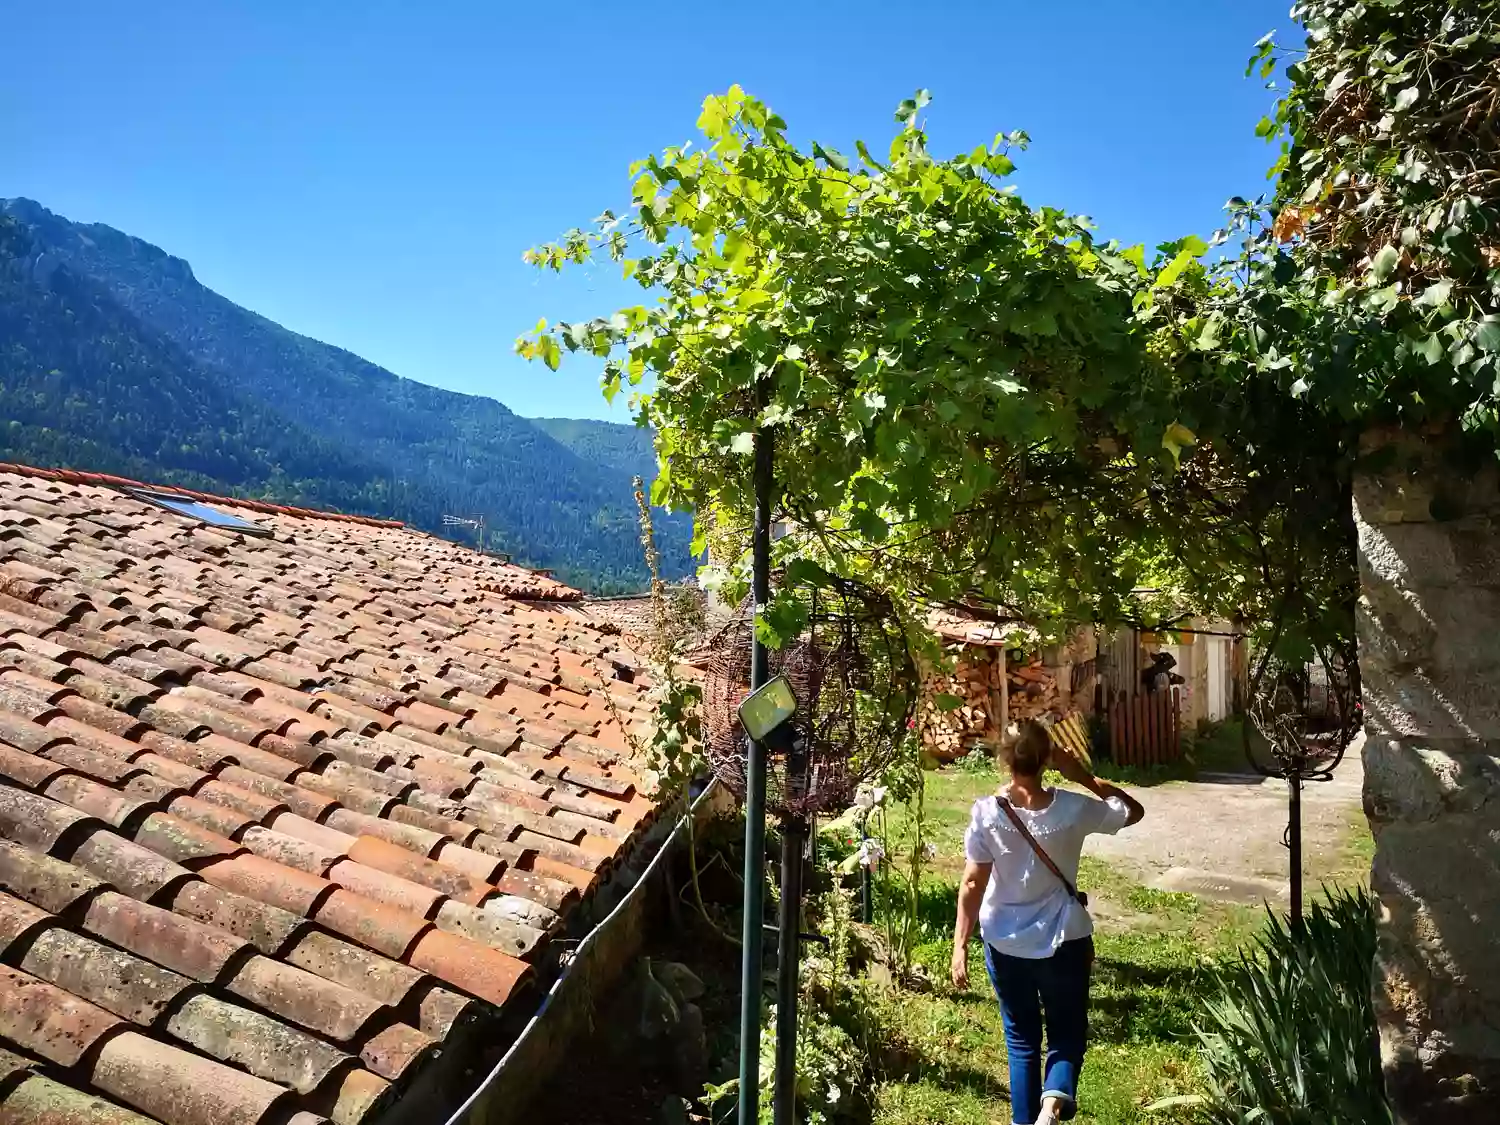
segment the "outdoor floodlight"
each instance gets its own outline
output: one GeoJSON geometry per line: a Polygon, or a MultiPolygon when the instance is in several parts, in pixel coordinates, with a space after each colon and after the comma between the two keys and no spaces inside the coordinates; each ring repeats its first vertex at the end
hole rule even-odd
{"type": "Polygon", "coordinates": [[[785,676],[778,675],[748,695],[739,705],[737,712],[742,725],[751,738],[758,742],[765,742],[780,730],[796,713],[797,701],[789,681],[785,676]]]}

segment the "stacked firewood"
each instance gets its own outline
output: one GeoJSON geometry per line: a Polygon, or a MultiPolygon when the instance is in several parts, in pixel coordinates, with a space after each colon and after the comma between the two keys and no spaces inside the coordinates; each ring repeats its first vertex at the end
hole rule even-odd
{"type": "Polygon", "coordinates": [[[1059,707],[1059,696],[1055,680],[1038,658],[1006,662],[1002,648],[973,646],[961,650],[955,673],[928,676],[919,713],[919,723],[929,749],[941,760],[954,760],[994,733],[993,724],[999,721],[1002,675],[1006,675],[1008,688],[1008,715],[1011,722],[1040,716],[1059,707]],[[946,711],[937,703],[940,695],[956,696],[960,705],[946,711]]]}
{"type": "Polygon", "coordinates": [[[929,676],[925,684],[918,718],[927,748],[941,760],[950,761],[961,756],[983,739],[990,729],[987,705],[998,708],[999,681],[997,675],[999,650],[988,648],[969,648],[960,652],[956,670],[952,675],[941,674],[929,676]],[[960,704],[951,710],[944,710],[939,704],[939,696],[958,697],[960,704]],[[992,704],[986,698],[992,691],[995,696],[992,704]]]}
{"type": "Polygon", "coordinates": [[[1067,709],[1060,707],[1059,692],[1054,675],[1044,667],[1039,657],[1018,664],[1012,663],[1009,669],[1009,717],[1012,722],[1033,718],[1038,718],[1047,713],[1067,709]]]}

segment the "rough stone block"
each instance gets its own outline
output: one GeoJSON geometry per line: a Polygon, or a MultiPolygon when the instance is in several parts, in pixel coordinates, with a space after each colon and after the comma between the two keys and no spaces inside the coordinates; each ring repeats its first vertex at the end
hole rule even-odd
{"type": "Polygon", "coordinates": [[[1398,440],[1398,467],[1381,476],[1357,476],[1354,489],[1362,593],[1357,618],[1366,719],[1365,804],[1377,834],[1372,884],[1380,909],[1375,1002],[1386,1079],[1400,1122],[1427,1125],[1500,1120],[1500,974],[1494,971],[1500,927],[1500,519],[1500,476],[1493,466],[1466,475],[1439,467],[1434,450],[1410,438],[1398,440]]]}

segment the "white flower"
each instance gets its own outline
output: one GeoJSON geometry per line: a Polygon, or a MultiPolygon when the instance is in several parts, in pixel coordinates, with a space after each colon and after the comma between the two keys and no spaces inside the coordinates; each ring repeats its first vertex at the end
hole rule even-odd
{"type": "Polygon", "coordinates": [[[863,841],[858,849],[857,858],[859,865],[867,869],[874,870],[885,856],[885,850],[880,840],[874,838],[870,838],[863,841]]]}
{"type": "Polygon", "coordinates": [[[856,806],[863,811],[868,812],[884,803],[887,791],[885,786],[862,787],[856,793],[855,800],[856,806]]]}

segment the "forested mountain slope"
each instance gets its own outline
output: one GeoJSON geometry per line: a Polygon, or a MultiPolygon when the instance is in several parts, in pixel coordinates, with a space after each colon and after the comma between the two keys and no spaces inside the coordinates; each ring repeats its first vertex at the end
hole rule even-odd
{"type": "MultiPolygon", "coordinates": [[[[645,581],[629,478],[641,462],[624,463],[602,444],[572,448],[492,399],[458,394],[404,379],[351,353],[291,332],[200,285],[185,261],[106,226],[73,224],[26,199],[0,203],[9,230],[0,237],[0,458],[120,472],[398,519],[436,532],[444,514],[486,518],[491,546],[601,592],[637,588],[645,581]]],[[[688,520],[661,520],[661,548],[669,574],[687,573],[688,520]]]]}

